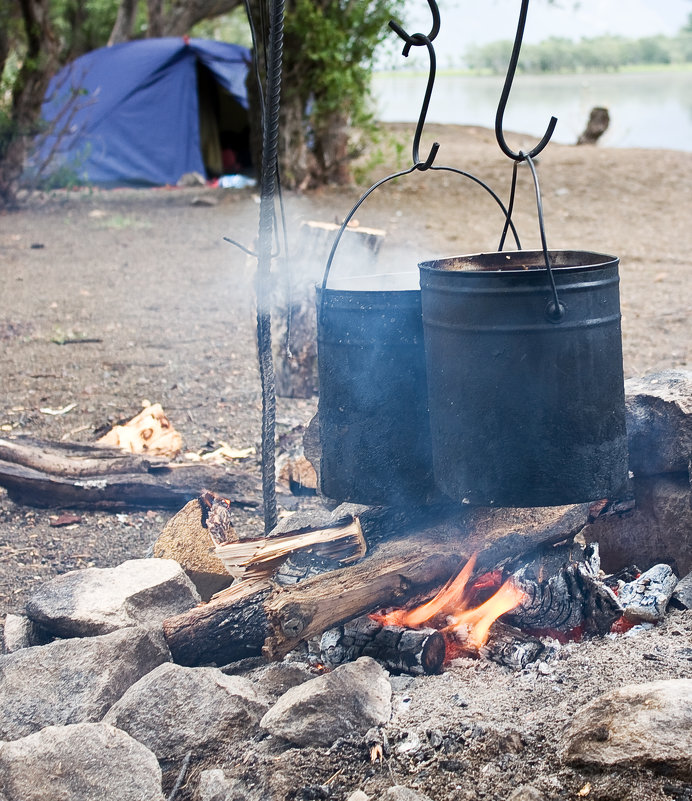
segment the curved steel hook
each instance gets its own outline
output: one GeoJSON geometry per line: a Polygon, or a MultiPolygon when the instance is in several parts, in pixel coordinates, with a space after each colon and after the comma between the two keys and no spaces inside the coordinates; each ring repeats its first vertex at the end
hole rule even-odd
{"type": "Polygon", "coordinates": [[[544,136],[536,146],[527,153],[520,152],[516,153],[510,149],[505,140],[502,128],[505,109],[508,101],[520,53],[528,9],[529,0],[522,0],[520,14],[513,48],[504,85],[496,114],[495,131],[497,142],[503,152],[510,158],[516,161],[522,161],[528,157],[533,158],[545,148],[553,134],[558,119],[552,116],[544,136]]]}
{"type": "Polygon", "coordinates": [[[440,15],[436,0],[427,0],[433,17],[433,22],[430,32],[427,36],[421,33],[409,34],[397,23],[393,20],[389,22],[389,27],[399,35],[405,43],[402,53],[407,58],[413,46],[427,46],[430,60],[429,75],[424,98],[421,108],[413,142],[412,152],[414,168],[423,171],[430,169],[435,159],[440,146],[438,142],[434,142],[425,161],[421,161],[419,150],[422,133],[426,118],[435,80],[436,70],[436,56],[432,42],[438,34],[440,29],[440,15]]]}

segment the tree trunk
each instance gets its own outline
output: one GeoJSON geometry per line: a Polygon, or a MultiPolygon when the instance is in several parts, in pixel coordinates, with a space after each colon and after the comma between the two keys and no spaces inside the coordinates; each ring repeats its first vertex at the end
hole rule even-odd
{"type": "Polygon", "coordinates": [[[16,195],[30,141],[37,132],[41,107],[48,84],[57,67],[59,46],[51,25],[49,0],[19,0],[28,48],[13,88],[13,100],[9,123],[0,142],[0,206],[13,207],[16,202],[16,195]]]}
{"type": "Polygon", "coordinates": [[[122,0],[118,9],[116,20],[108,41],[109,46],[127,41],[131,38],[138,4],[137,0],[122,0]]]}
{"type": "Polygon", "coordinates": [[[185,36],[195,24],[206,19],[211,19],[231,11],[239,5],[242,0],[174,0],[173,4],[163,20],[161,34],[163,36],[185,36]]]}

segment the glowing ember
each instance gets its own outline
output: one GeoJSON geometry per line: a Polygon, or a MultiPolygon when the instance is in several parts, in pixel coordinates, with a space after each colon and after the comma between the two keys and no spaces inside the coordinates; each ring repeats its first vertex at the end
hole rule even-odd
{"type": "Polygon", "coordinates": [[[442,617],[442,624],[436,626],[444,636],[447,647],[447,659],[452,658],[459,653],[471,650],[478,651],[487,641],[490,628],[495,620],[521,603],[525,595],[510,579],[485,601],[476,606],[472,606],[480,596],[499,584],[497,572],[483,574],[474,581],[470,581],[476,561],[475,553],[464,566],[461,571],[446,584],[432,600],[410,610],[400,609],[384,614],[374,614],[370,616],[384,625],[394,625],[416,628],[442,617]]]}

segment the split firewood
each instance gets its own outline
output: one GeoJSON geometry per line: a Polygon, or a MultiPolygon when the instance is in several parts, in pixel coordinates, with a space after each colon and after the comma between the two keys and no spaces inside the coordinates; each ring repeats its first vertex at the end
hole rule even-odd
{"type": "Polygon", "coordinates": [[[123,425],[116,425],[102,437],[97,440],[97,444],[107,447],[114,447],[130,453],[148,453],[161,456],[175,457],[182,448],[182,438],[172,425],[166,416],[160,404],[149,405],[123,425]]]}
{"type": "Polygon", "coordinates": [[[391,672],[415,675],[430,675],[440,671],[445,657],[445,640],[440,632],[430,628],[413,629],[391,625],[384,625],[366,615],[324,632],[320,640],[320,656],[323,664],[332,669],[343,663],[353,661],[361,656],[370,656],[382,664],[391,672]]]}
{"type": "Polygon", "coordinates": [[[344,565],[351,564],[364,556],[367,548],[361,527],[357,517],[345,524],[321,529],[312,529],[292,534],[273,536],[259,539],[225,543],[216,545],[214,552],[223,563],[229,573],[237,579],[265,577],[269,578],[289,555],[296,552],[309,550],[317,556],[330,558],[344,565]]]}
{"type": "Polygon", "coordinates": [[[408,516],[417,522],[407,525],[403,511],[365,510],[357,516],[368,547],[368,554],[355,564],[325,573],[293,585],[268,589],[266,581],[254,594],[247,588],[234,590],[235,585],[203,607],[164,621],[164,632],[175,662],[184,651],[186,664],[223,663],[233,661],[241,645],[237,639],[256,643],[256,655],[262,652],[270,659],[281,658],[300,643],[352,619],[383,608],[403,605],[410,598],[433,591],[447,581],[476,552],[479,570],[492,569],[536,548],[541,542],[557,542],[572,536],[584,526],[588,518],[588,504],[576,506],[541,509],[473,509],[454,506],[439,510],[427,510],[429,523],[420,523],[420,509],[408,516]],[[397,520],[397,535],[381,539],[382,531],[392,532],[392,519],[397,520]],[[243,603],[249,604],[248,620],[243,623],[243,603]],[[214,657],[206,644],[208,637],[214,640],[214,657]],[[226,626],[229,613],[234,621],[233,627],[226,626]],[[260,633],[255,629],[258,618],[262,620],[260,633]],[[236,592],[247,593],[240,602],[236,592]]]}

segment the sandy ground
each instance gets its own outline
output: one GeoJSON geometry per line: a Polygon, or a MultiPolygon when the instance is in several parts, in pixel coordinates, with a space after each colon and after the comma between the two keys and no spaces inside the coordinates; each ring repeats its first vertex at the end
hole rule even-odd
{"type": "MultiPolygon", "coordinates": [[[[143,399],[161,403],[191,452],[225,441],[237,448],[258,445],[261,407],[254,338],[253,264],[222,238],[227,235],[251,247],[257,234],[258,202],[253,190],[161,189],[59,193],[31,199],[21,211],[0,217],[0,263],[3,301],[0,307],[0,425],[3,436],[22,434],[58,440],[93,441],[95,433],[137,412],[143,399]]],[[[561,766],[555,757],[562,728],[580,704],[609,687],[635,681],[692,674],[690,661],[675,655],[690,637],[690,616],[677,613],[664,627],[629,645],[607,641],[571,647],[549,672],[509,675],[497,666],[477,662],[407,686],[397,697],[409,712],[397,712],[395,727],[401,730],[435,728],[458,734],[452,758],[433,749],[423,761],[401,754],[373,768],[355,746],[346,752],[258,753],[259,760],[287,782],[274,798],[309,798],[300,788],[322,784],[343,766],[329,797],[340,799],[359,786],[371,793],[397,781],[418,787],[435,799],[506,798],[515,784],[531,780],[550,798],[572,798],[590,779],[593,799],[682,798],[680,786],[641,770],[613,772],[592,778],[561,766]],[[496,735],[518,730],[521,746],[499,746],[496,735]],[[487,733],[475,737],[463,734],[476,724],[487,733]],[[454,697],[467,700],[455,710],[454,697]]],[[[549,247],[608,252],[620,257],[624,364],[627,377],[671,367],[689,367],[691,354],[692,153],[551,146],[538,159],[549,247]]],[[[87,565],[108,566],[145,554],[172,512],[81,513],[82,522],[67,529],[50,527],[51,511],[16,505],[0,489],[0,614],[20,610],[30,591],[52,575],[87,565]]],[[[497,249],[503,220],[495,203],[472,182],[448,172],[412,175],[380,188],[356,215],[361,223],[388,231],[379,262],[384,270],[412,269],[422,259],[497,249]]],[[[507,198],[512,167],[485,129],[429,125],[421,152],[436,138],[442,145],[437,161],[477,174],[507,198]]],[[[351,188],[285,197],[290,241],[302,220],[341,220],[363,190],[351,188]]],[[[521,168],[516,220],[524,249],[540,246],[530,171],[521,168]]],[[[316,401],[278,399],[278,433],[310,419],[316,401]]],[[[385,147],[385,161],[371,173],[372,181],[407,163],[393,164],[385,147]]],[[[260,531],[259,512],[240,516],[238,526],[260,531]]],[[[389,126],[390,136],[409,141],[410,126],[389,126]]],[[[522,135],[509,140],[515,148],[532,146],[522,135]]],[[[248,470],[258,471],[257,457],[245,462],[248,470]]]]}

